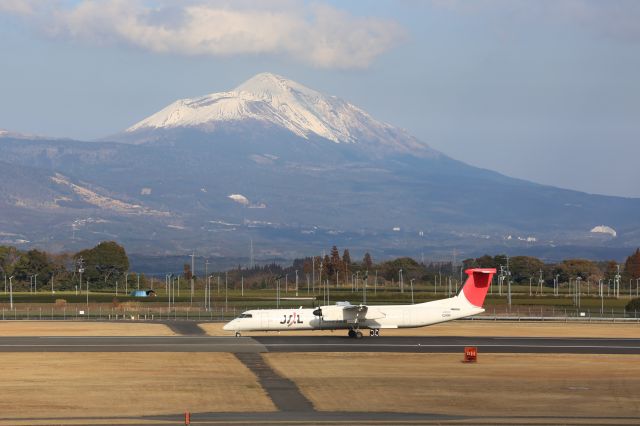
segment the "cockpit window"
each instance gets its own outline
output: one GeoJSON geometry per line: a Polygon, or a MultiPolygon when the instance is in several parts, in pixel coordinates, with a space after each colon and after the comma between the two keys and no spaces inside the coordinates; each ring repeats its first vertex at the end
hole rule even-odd
{"type": "Polygon", "coordinates": [[[248,313],[243,313],[239,315],[239,318],[252,318],[252,314],[248,313]]]}

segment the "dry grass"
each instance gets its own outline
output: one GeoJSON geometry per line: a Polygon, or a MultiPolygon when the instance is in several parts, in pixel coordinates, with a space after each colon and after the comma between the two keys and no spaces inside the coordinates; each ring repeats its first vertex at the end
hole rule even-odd
{"type": "MultiPolygon", "coordinates": [[[[510,322],[474,321],[453,321],[426,327],[405,329],[387,329],[381,330],[381,335],[388,336],[467,336],[524,337],[576,337],[599,338],[640,338],[640,323],[570,323],[510,322]]],[[[310,335],[314,336],[329,335],[344,336],[347,330],[337,330],[335,331],[284,331],[279,333],[283,335],[310,335]]],[[[232,335],[232,332],[222,330],[223,323],[204,323],[199,325],[210,335],[215,336],[232,335]]],[[[278,332],[242,332],[243,336],[256,336],[273,335],[278,332]]]]}
{"type": "Polygon", "coordinates": [[[640,407],[637,402],[640,391],[640,364],[636,355],[555,355],[479,354],[478,364],[461,364],[462,354],[332,353],[311,353],[298,356],[282,353],[269,353],[264,357],[279,373],[295,381],[301,390],[314,404],[317,409],[325,411],[364,411],[417,412],[477,416],[519,416],[640,417],[640,407]]]}
{"type": "Polygon", "coordinates": [[[5,366],[0,383],[0,419],[57,418],[72,418],[101,416],[112,417],[169,414],[178,414],[187,411],[195,412],[226,411],[273,411],[275,408],[258,383],[256,377],[231,354],[224,353],[0,353],[0,363],[5,366]]]}
{"type": "Polygon", "coordinates": [[[2,321],[0,324],[0,337],[5,336],[169,336],[176,334],[166,326],[162,324],[136,323],[94,322],[58,321],[2,321]]]}

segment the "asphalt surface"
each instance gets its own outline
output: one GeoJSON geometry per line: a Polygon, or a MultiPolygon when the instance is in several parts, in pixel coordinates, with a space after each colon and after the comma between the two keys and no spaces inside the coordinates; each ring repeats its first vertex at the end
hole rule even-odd
{"type": "Polygon", "coordinates": [[[268,365],[260,353],[235,353],[236,358],[254,373],[259,381],[261,386],[279,411],[296,412],[310,412],[314,411],[313,405],[300,391],[296,384],[287,378],[280,375],[268,365]]]}
{"type": "Polygon", "coordinates": [[[430,336],[416,337],[366,337],[359,339],[329,336],[294,336],[230,337],[189,336],[143,337],[0,337],[0,352],[222,352],[245,353],[274,352],[393,352],[416,353],[462,353],[464,346],[476,346],[479,352],[490,353],[550,353],[593,354],[640,354],[640,339],[568,338],[526,338],[430,336]]]}
{"type": "MultiPolygon", "coordinates": [[[[433,413],[352,412],[348,411],[331,412],[325,411],[277,411],[275,412],[252,412],[238,413],[216,412],[203,412],[191,413],[191,424],[242,425],[270,424],[277,425],[285,424],[290,425],[399,425],[500,425],[583,425],[588,424],[617,425],[638,425],[638,417],[610,416],[523,416],[475,416],[449,415],[433,413]]],[[[72,424],[147,425],[151,424],[174,425],[184,424],[184,412],[171,415],[145,416],[135,417],[68,417],[4,419],[0,417],[0,424],[72,424]]]]}

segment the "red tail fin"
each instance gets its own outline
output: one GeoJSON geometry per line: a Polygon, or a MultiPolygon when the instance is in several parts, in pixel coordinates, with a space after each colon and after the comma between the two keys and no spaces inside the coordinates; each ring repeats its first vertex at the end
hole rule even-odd
{"type": "Polygon", "coordinates": [[[462,289],[462,292],[467,300],[473,305],[481,308],[483,304],[494,274],[496,273],[496,269],[492,268],[476,268],[466,270],[468,277],[462,289]]]}

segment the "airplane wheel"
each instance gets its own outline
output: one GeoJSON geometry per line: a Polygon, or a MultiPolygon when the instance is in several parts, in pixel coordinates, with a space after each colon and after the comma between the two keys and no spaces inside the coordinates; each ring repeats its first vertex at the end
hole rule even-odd
{"type": "Polygon", "coordinates": [[[241,333],[240,332],[236,332],[235,335],[235,337],[241,337],[241,333]]]}
{"type": "Polygon", "coordinates": [[[377,337],[379,337],[379,329],[372,329],[372,334],[370,335],[377,337]]]}
{"type": "Polygon", "coordinates": [[[356,332],[354,330],[350,329],[348,332],[348,337],[352,338],[356,337],[356,332]]]}
{"type": "Polygon", "coordinates": [[[358,340],[359,339],[363,337],[363,335],[361,331],[357,331],[355,334],[355,336],[358,340]]]}

